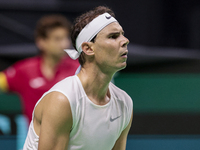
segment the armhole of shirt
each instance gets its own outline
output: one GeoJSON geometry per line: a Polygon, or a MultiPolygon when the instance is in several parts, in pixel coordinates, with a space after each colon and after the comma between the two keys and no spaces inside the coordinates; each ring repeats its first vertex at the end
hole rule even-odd
{"type": "Polygon", "coordinates": [[[75,115],[75,111],[77,111],[73,109],[72,106],[73,106],[71,101],[68,95],[62,91],[61,91],[57,89],[52,91],[51,91],[48,93],[55,91],[62,93],[64,95],[65,95],[69,102],[72,115],[72,123],[73,121],[71,130],[74,128],[75,124],[75,119],[76,121],[75,115]]]}
{"type": "MultiPolygon", "coordinates": [[[[126,98],[128,99],[124,101],[128,101],[126,103],[127,110],[126,108],[127,111],[124,113],[128,113],[124,115],[127,116],[128,116],[125,120],[123,124],[121,130],[122,128],[122,131],[127,127],[131,119],[132,114],[133,110],[133,103],[132,99],[126,92],[122,90],[124,92],[122,93],[126,95],[125,98],[126,96],[125,100],[126,98]]],[[[117,88],[121,90],[121,89],[116,86],[111,82],[110,83],[110,88],[116,87],[117,88]]]]}
{"type": "Polygon", "coordinates": [[[131,101],[127,103],[127,108],[128,106],[127,111],[128,114],[126,115],[128,116],[123,130],[127,127],[130,122],[133,110],[133,102],[131,98],[129,98],[128,102],[129,100],[131,101]]]}
{"type": "Polygon", "coordinates": [[[72,116],[72,120],[73,122],[72,127],[71,131],[72,130],[75,124],[75,112],[74,114],[75,111],[72,107],[71,100],[70,102],[69,96],[65,95],[67,94],[65,93],[64,92],[57,89],[52,90],[48,91],[47,92],[43,94],[41,98],[40,98],[36,104],[32,113],[32,119],[33,121],[34,113],[36,107],[43,98],[43,97],[52,92],[56,92],[54,91],[59,92],[66,96],[69,102],[71,110],[72,116]]]}

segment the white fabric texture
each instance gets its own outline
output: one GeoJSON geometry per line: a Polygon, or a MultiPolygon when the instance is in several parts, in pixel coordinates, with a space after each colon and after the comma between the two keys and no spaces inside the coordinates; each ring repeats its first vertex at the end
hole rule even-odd
{"type": "MultiPolygon", "coordinates": [[[[72,129],[70,133],[70,138],[68,148],[68,150],[111,150],[121,133],[127,126],[130,121],[131,116],[133,107],[132,99],[122,90],[117,87],[111,83],[109,85],[109,89],[111,97],[109,102],[107,104],[102,106],[94,104],[87,96],[78,77],[79,76],[74,75],[63,80],[59,82],[47,92],[43,96],[53,91],[57,91],[62,93],[69,99],[73,120],[73,124],[72,129]]],[[[35,146],[37,149],[39,138],[35,133],[32,123],[31,123],[26,141],[24,146],[24,150],[35,150],[35,146]]],[[[41,101],[41,98],[36,105],[41,101]]]]}
{"type": "Polygon", "coordinates": [[[76,76],[81,70],[81,66],[80,64],[75,73],[76,76]]]}

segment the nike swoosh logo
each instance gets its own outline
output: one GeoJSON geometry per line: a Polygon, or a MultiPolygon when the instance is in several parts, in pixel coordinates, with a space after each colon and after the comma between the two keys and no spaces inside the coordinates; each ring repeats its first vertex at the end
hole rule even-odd
{"type": "Polygon", "coordinates": [[[113,16],[105,16],[107,20],[108,19],[109,19],[113,16]]]}
{"type": "Polygon", "coordinates": [[[110,117],[110,121],[112,122],[117,119],[121,117],[122,116],[119,116],[115,118],[110,117]]]}

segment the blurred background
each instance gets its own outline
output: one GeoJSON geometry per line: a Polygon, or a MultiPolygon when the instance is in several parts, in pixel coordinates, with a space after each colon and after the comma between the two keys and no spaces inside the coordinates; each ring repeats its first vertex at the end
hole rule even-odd
{"type": "MultiPolygon", "coordinates": [[[[113,9],[119,22],[122,26],[125,32],[125,36],[130,39],[127,68],[117,73],[114,80],[116,85],[126,91],[132,97],[134,104],[134,117],[127,144],[127,150],[183,150],[190,149],[195,150],[200,149],[200,91],[200,26],[200,1],[196,0],[125,0],[121,1],[111,0],[50,0],[0,0],[0,72],[17,61],[29,57],[37,55],[38,51],[35,45],[33,33],[37,20],[42,16],[48,14],[59,13],[64,15],[72,21],[79,15],[88,10],[100,5],[105,5],[113,9]]],[[[26,117],[23,117],[19,97],[13,93],[0,93],[0,149],[6,150],[13,149],[22,149],[27,130],[26,117]]]]}

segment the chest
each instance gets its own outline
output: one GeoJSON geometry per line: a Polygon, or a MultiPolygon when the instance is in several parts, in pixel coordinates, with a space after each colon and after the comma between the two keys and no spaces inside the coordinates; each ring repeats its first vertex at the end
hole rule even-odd
{"type": "Polygon", "coordinates": [[[91,148],[98,149],[108,149],[109,146],[111,150],[119,136],[120,135],[123,128],[124,117],[123,114],[122,109],[113,103],[110,103],[108,106],[104,107],[97,107],[90,103],[87,103],[87,102],[82,104],[78,112],[77,120],[77,124],[75,126],[71,135],[71,136],[73,140],[73,135],[76,135],[77,139],[76,140],[80,142],[79,144],[91,145],[90,150],[91,148]],[[101,147],[104,146],[106,147],[101,147]]]}

